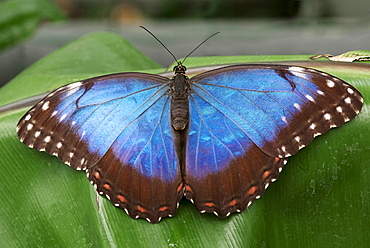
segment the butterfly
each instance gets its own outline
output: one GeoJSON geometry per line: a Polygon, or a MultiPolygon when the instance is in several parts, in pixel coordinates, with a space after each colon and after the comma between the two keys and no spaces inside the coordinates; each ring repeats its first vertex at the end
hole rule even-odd
{"type": "Polygon", "coordinates": [[[152,223],[157,223],[164,217],[174,217],[182,197],[189,199],[201,213],[214,213],[220,217],[228,217],[231,213],[244,211],[255,199],[259,199],[270,183],[275,181],[289,158],[311,142],[316,137],[353,119],[361,111],[363,100],[360,92],[344,81],[321,71],[297,66],[257,64],[243,64],[227,66],[201,73],[189,78],[181,61],[174,68],[174,76],[170,78],[153,74],[128,72],[101,76],[72,83],[54,90],[29,110],[20,120],[17,126],[18,138],[27,146],[53,155],[76,170],[84,170],[99,194],[104,195],[116,206],[122,208],[132,219],[143,218],[152,223]]]}

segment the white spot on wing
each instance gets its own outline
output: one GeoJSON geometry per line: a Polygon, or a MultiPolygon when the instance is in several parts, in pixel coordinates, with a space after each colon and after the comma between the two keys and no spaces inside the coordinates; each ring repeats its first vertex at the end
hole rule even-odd
{"type": "Polygon", "coordinates": [[[283,146],[281,148],[284,153],[286,152],[286,148],[287,147],[283,146]]]}
{"type": "Polygon", "coordinates": [[[60,142],[58,142],[56,146],[57,146],[58,150],[59,149],[62,147],[62,143],[60,142]]]}
{"type": "Polygon", "coordinates": [[[28,132],[29,131],[33,128],[33,124],[28,124],[27,127],[28,132]]]}
{"type": "Polygon", "coordinates": [[[305,96],[309,101],[314,102],[314,99],[312,98],[313,97],[307,94],[305,96]]]}
{"type": "Polygon", "coordinates": [[[301,110],[301,108],[299,104],[298,103],[294,103],[294,107],[299,110],[301,110]]]}
{"type": "Polygon", "coordinates": [[[25,118],[26,122],[27,121],[31,119],[31,115],[29,113],[25,118]]]}
{"type": "Polygon", "coordinates": [[[335,77],[333,77],[333,80],[338,82],[342,81],[341,80],[335,77]]]}
{"type": "Polygon", "coordinates": [[[329,120],[331,119],[331,115],[329,113],[325,113],[327,114],[324,114],[324,119],[329,120]]]}
{"type": "Polygon", "coordinates": [[[352,88],[347,88],[347,92],[350,94],[353,94],[354,92],[352,88]]]}
{"type": "Polygon", "coordinates": [[[303,72],[306,70],[304,68],[300,67],[293,66],[288,68],[290,69],[289,70],[293,73],[297,71],[299,72],[303,72]]]}
{"type": "Polygon", "coordinates": [[[46,143],[50,142],[51,138],[50,136],[46,136],[44,140],[46,143]]]}
{"type": "Polygon", "coordinates": [[[342,107],[340,106],[339,106],[335,109],[340,113],[344,112],[343,111],[342,107]]]}
{"type": "Polygon", "coordinates": [[[286,116],[282,116],[281,119],[284,123],[288,124],[288,122],[286,116]]]}
{"type": "Polygon", "coordinates": [[[321,95],[324,95],[324,92],[320,90],[317,90],[317,93],[321,95]]]}
{"type": "Polygon", "coordinates": [[[53,111],[53,114],[52,112],[51,117],[55,116],[58,112],[59,111],[53,111]]]}
{"type": "Polygon", "coordinates": [[[344,100],[347,104],[351,104],[352,102],[351,98],[350,97],[346,97],[348,98],[344,98],[346,99],[344,100]]]}
{"type": "Polygon", "coordinates": [[[327,80],[327,83],[326,83],[329,88],[333,88],[335,85],[335,83],[333,81],[329,80],[327,80]]]}
{"type": "Polygon", "coordinates": [[[59,120],[62,121],[66,118],[67,114],[63,114],[59,120]]]}
{"type": "Polygon", "coordinates": [[[41,133],[41,131],[37,131],[36,133],[35,131],[35,137],[37,138],[41,133]]]}
{"type": "Polygon", "coordinates": [[[42,111],[43,109],[44,111],[48,109],[49,107],[50,102],[48,101],[44,103],[42,107],[42,111]]]}
{"type": "Polygon", "coordinates": [[[316,137],[322,134],[323,133],[318,132],[314,134],[314,137],[316,137]]]}
{"type": "Polygon", "coordinates": [[[309,80],[310,76],[310,75],[307,74],[304,72],[309,71],[305,69],[300,67],[289,67],[289,71],[295,76],[309,80]]]}
{"type": "Polygon", "coordinates": [[[77,82],[70,84],[65,87],[67,88],[66,95],[63,97],[68,97],[73,94],[77,92],[80,88],[82,84],[81,82],[77,82]]]}
{"type": "Polygon", "coordinates": [[[300,146],[299,144],[299,149],[301,149],[305,147],[305,145],[301,144],[300,146]]]}

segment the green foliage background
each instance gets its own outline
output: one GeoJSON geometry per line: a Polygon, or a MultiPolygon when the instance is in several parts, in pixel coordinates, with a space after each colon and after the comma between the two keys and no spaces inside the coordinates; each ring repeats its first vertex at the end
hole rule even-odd
{"type": "MultiPolygon", "coordinates": [[[[316,62],[307,64],[343,79],[358,88],[364,97],[365,103],[362,111],[356,119],[317,138],[310,145],[291,158],[277,181],[270,186],[260,200],[255,201],[245,212],[221,219],[211,214],[199,214],[190,202],[183,200],[175,217],[163,219],[159,224],[154,225],[142,220],[133,220],[103,197],[96,196],[95,191],[86,178],[85,173],[76,171],[61,163],[56,157],[28,148],[18,141],[15,130],[16,123],[29,108],[14,107],[10,110],[0,112],[0,187],[1,191],[0,210],[0,247],[228,247],[366,247],[370,242],[370,172],[369,105],[370,67],[362,64],[344,64],[316,62]]],[[[128,71],[142,71],[156,73],[165,70],[133,47],[119,36],[111,33],[97,33],[83,37],[47,56],[27,69],[0,90],[0,106],[19,101],[25,98],[46,92],[71,82],[103,74],[128,71]]],[[[309,56],[253,56],[189,58],[186,62],[187,67],[229,63],[273,61],[308,60],[309,56]]]]}
{"type": "Polygon", "coordinates": [[[28,38],[32,35],[41,21],[46,20],[55,21],[64,19],[64,16],[58,8],[48,0],[8,0],[0,2],[0,50],[1,50],[15,44],[28,38]]]}

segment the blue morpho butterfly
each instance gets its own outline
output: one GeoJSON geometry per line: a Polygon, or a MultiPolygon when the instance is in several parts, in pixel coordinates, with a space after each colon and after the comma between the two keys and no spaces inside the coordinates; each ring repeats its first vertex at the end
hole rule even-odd
{"type": "Polygon", "coordinates": [[[317,136],[354,118],[362,108],[363,98],[355,88],[340,79],[323,72],[302,67],[281,65],[245,64],[228,66],[202,73],[190,78],[185,75],[186,67],[178,61],[172,78],[143,73],[121,73],[91,78],[64,86],[50,93],[23,116],[17,126],[19,139],[28,146],[54,155],[75,169],[86,171],[89,179],[99,193],[106,196],[115,206],[123,208],[131,218],[144,218],[152,223],[157,223],[163,217],[175,215],[179,202],[184,196],[192,202],[201,213],[212,212],[221,217],[229,216],[231,212],[241,212],[262,195],[269,184],[276,180],[288,158],[310,143],[317,136]]]}

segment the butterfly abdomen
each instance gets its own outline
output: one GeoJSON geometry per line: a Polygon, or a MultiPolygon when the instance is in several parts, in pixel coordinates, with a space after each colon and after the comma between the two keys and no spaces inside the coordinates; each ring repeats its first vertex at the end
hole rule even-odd
{"type": "Polygon", "coordinates": [[[173,83],[170,88],[171,100],[171,124],[175,130],[184,130],[189,122],[189,93],[190,89],[188,79],[185,75],[181,74],[177,74],[173,79],[173,83]]]}

